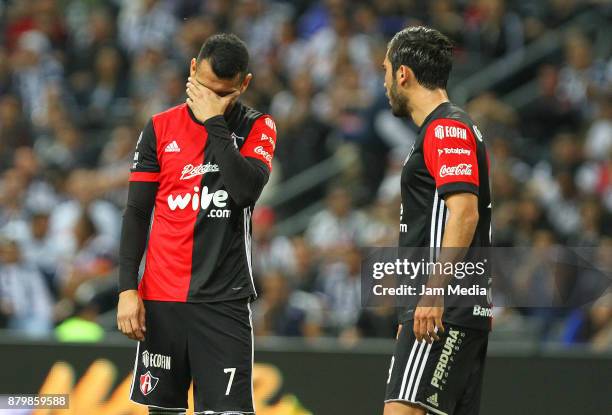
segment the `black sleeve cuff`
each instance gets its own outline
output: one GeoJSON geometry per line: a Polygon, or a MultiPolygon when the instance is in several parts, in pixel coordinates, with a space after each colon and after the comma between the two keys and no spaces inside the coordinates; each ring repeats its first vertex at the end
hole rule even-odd
{"type": "Polygon", "coordinates": [[[210,137],[211,136],[226,138],[230,138],[229,130],[228,129],[227,124],[223,115],[218,115],[207,120],[202,124],[206,129],[210,137]]]}
{"type": "Polygon", "coordinates": [[[463,182],[452,182],[454,183],[449,183],[441,186],[437,188],[438,193],[442,198],[450,194],[457,193],[472,193],[478,196],[479,194],[479,190],[478,186],[474,185],[473,183],[463,182]]]}
{"type": "Polygon", "coordinates": [[[138,290],[138,283],[137,281],[133,281],[133,274],[129,274],[131,275],[120,275],[119,280],[118,294],[119,293],[129,290],[138,290]]]}

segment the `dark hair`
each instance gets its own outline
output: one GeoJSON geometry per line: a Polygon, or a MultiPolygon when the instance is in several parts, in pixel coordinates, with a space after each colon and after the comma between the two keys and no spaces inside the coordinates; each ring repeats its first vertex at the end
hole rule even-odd
{"type": "Polygon", "coordinates": [[[397,33],[389,43],[387,55],[394,73],[403,65],[408,66],[413,72],[419,84],[429,89],[441,88],[446,89],[447,83],[452,66],[452,56],[453,46],[451,42],[445,35],[434,29],[422,26],[415,26],[406,28],[397,33]]]}
{"type": "Polygon", "coordinates": [[[198,65],[204,59],[208,60],[215,75],[222,79],[233,79],[239,74],[242,79],[247,72],[249,61],[249,54],[245,43],[237,36],[233,34],[217,34],[208,38],[203,45],[198,55],[197,60],[198,65]]]}

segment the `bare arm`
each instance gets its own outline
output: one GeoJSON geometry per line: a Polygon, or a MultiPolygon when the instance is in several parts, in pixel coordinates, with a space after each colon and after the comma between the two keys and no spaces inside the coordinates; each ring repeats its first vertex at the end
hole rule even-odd
{"type": "Polygon", "coordinates": [[[473,239],[479,218],[478,207],[478,197],[471,193],[457,193],[446,196],[445,203],[449,210],[449,216],[446,225],[442,243],[442,248],[448,247],[455,248],[465,248],[470,246],[473,239]]]}

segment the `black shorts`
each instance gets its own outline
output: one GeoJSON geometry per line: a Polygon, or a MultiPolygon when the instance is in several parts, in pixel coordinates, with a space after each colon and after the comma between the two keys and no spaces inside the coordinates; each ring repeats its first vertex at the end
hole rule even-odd
{"type": "Polygon", "coordinates": [[[224,413],[239,414],[254,414],[252,390],[253,343],[251,316],[249,299],[212,303],[188,303],[153,301],[144,301],[146,313],[146,327],[145,340],[138,343],[130,397],[131,401],[150,406],[169,409],[186,409],[188,405],[188,391],[192,380],[195,413],[216,414],[224,413]]]}
{"type": "Polygon", "coordinates": [[[411,403],[427,409],[428,413],[443,415],[478,415],[480,406],[480,398],[488,339],[488,332],[466,328],[445,323],[445,332],[440,335],[441,339],[430,344],[416,341],[413,330],[413,321],[408,321],[401,330],[391,362],[387,384],[385,403],[398,402],[411,403]]]}

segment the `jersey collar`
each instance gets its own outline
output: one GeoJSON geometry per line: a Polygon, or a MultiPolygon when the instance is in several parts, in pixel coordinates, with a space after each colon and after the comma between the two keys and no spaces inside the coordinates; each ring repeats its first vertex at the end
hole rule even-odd
{"type": "Polygon", "coordinates": [[[437,117],[440,113],[446,109],[450,108],[452,105],[452,103],[448,101],[442,103],[435,108],[425,119],[419,129],[420,134],[423,130],[432,119],[437,117]]]}

